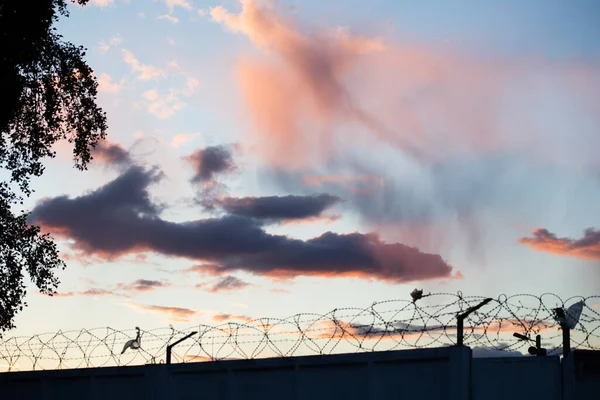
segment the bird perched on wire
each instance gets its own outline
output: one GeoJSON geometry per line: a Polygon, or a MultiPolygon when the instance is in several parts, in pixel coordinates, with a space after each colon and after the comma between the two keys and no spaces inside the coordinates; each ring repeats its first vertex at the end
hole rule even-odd
{"type": "Polygon", "coordinates": [[[413,303],[416,303],[415,302],[423,297],[423,289],[419,290],[415,288],[410,294],[413,300],[413,303]]]}
{"type": "Polygon", "coordinates": [[[131,339],[126,342],[121,353],[122,354],[129,348],[134,349],[136,350],[141,348],[141,339],[140,328],[136,326],[135,328],[137,332],[136,338],[135,339],[131,339]]]}

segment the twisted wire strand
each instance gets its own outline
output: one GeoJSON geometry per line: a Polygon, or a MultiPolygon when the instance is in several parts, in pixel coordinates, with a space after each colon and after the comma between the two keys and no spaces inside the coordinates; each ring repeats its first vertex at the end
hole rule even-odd
{"type": "MultiPolygon", "coordinates": [[[[193,331],[197,333],[173,349],[171,362],[189,362],[300,356],[452,346],[456,344],[456,316],[485,299],[480,296],[464,296],[459,292],[427,294],[415,302],[407,300],[391,300],[376,302],[365,308],[337,308],[325,314],[300,313],[287,318],[260,318],[247,322],[227,322],[216,325],[201,324],[183,329],[165,328],[142,330],[141,348],[120,353],[125,342],[135,336],[134,330],[118,330],[109,327],[39,334],[28,337],[16,337],[0,340],[0,370],[13,371],[133,365],[164,362],[167,346],[193,331]]],[[[600,296],[561,298],[554,294],[547,293],[540,296],[528,294],[502,295],[470,314],[464,321],[464,344],[473,348],[478,347],[502,351],[523,352],[532,344],[512,337],[515,332],[532,338],[539,333],[542,337],[542,344],[550,354],[560,354],[562,334],[553,309],[558,307],[565,308],[581,299],[585,303],[579,322],[571,332],[571,349],[600,349],[600,296]]]]}

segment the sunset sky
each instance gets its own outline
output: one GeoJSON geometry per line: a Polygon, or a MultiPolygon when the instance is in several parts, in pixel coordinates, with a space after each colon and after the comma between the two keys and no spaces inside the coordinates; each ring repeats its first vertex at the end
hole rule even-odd
{"type": "Polygon", "coordinates": [[[266,316],[285,317],[300,312],[326,312],[336,307],[367,306],[375,301],[408,297],[415,286],[427,292],[453,292],[494,297],[502,294],[554,292],[563,297],[598,294],[600,282],[600,180],[600,30],[598,1],[520,1],[282,0],[92,0],[87,7],[71,6],[71,17],[57,24],[65,39],[88,48],[87,59],[99,80],[99,103],[108,114],[108,141],[98,148],[88,172],[74,170],[69,146],[61,144],[43,177],[34,181],[36,192],[26,203],[32,220],[57,239],[68,269],[60,273],[59,295],[51,298],[29,290],[27,308],[16,317],[17,328],[7,336],[106,326],[124,329],[217,323],[232,315],[242,319],[266,316]]]}

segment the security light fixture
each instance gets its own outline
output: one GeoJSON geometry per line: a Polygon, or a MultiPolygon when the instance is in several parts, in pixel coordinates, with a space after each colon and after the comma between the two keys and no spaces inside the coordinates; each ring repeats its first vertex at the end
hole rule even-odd
{"type": "MultiPolygon", "coordinates": [[[[536,337],[535,341],[536,345],[534,346],[530,346],[528,349],[528,353],[533,356],[546,356],[547,354],[547,350],[541,347],[541,337],[540,335],[536,335],[536,337]]],[[[528,341],[533,341],[533,339],[531,339],[527,336],[517,333],[513,333],[513,336],[516,337],[521,340],[528,341]]]]}

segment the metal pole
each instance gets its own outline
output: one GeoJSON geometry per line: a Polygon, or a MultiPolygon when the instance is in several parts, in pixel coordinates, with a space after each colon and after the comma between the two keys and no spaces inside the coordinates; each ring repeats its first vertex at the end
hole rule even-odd
{"type": "Polygon", "coordinates": [[[554,311],[559,322],[562,332],[563,357],[567,357],[570,352],[570,329],[567,324],[567,320],[565,310],[562,308],[555,308],[554,311]]]}
{"type": "Polygon", "coordinates": [[[468,308],[464,313],[457,315],[457,346],[463,346],[464,338],[463,330],[464,326],[464,320],[469,315],[488,303],[494,299],[490,298],[485,298],[482,302],[475,306],[468,308]]]}
{"type": "Polygon", "coordinates": [[[196,334],[197,332],[198,331],[194,331],[170,345],[167,346],[166,359],[166,364],[171,364],[171,358],[172,348],[183,341],[196,334]]]}
{"type": "Polygon", "coordinates": [[[463,346],[463,331],[464,319],[460,314],[457,318],[457,346],[463,346]]]}
{"type": "Polygon", "coordinates": [[[560,325],[562,325],[562,331],[563,351],[563,357],[567,357],[570,352],[570,329],[566,326],[566,322],[560,325]]]}

